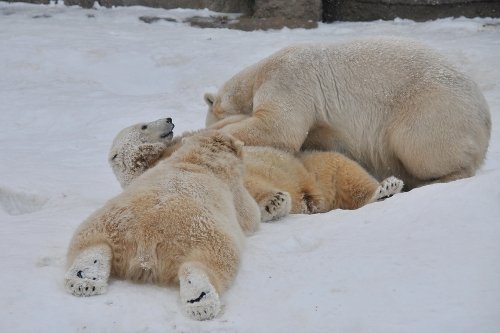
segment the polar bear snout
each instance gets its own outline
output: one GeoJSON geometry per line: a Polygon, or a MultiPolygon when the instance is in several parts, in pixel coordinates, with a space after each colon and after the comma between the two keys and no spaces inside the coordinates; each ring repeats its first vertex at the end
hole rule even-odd
{"type": "Polygon", "coordinates": [[[172,139],[173,137],[173,130],[175,127],[174,123],[173,123],[171,118],[166,118],[167,128],[164,132],[164,133],[160,135],[160,138],[162,139],[169,138],[167,139],[172,139]]]}
{"type": "Polygon", "coordinates": [[[173,137],[173,130],[175,126],[171,117],[167,118],[163,118],[149,123],[142,124],[140,127],[141,133],[143,137],[143,141],[152,143],[157,142],[163,141],[165,139],[171,140],[173,137]]]}

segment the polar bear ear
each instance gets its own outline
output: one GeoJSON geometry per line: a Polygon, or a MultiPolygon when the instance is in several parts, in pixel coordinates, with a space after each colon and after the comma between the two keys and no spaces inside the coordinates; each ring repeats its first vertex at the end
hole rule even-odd
{"type": "Polygon", "coordinates": [[[204,99],[208,106],[211,107],[213,106],[214,102],[216,97],[215,94],[211,93],[205,93],[204,95],[204,99]]]}

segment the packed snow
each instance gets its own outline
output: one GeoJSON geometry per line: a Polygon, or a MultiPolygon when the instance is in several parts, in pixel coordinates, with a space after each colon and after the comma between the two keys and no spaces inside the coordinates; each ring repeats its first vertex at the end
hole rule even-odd
{"type": "Polygon", "coordinates": [[[246,32],[224,29],[198,29],[181,22],[187,17],[212,15],[208,10],[165,10],[140,7],[84,9],[59,5],[0,4],[0,238],[0,296],[0,332],[10,332],[420,332],[456,332],[493,333],[500,330],[500,19],[444,19],[424,23],[402,20],[355,23],[319,24],[319,28],[246,32]],[[203,127],[206,108],[202,95],[214,90],[239,70],[291,43],[309,41],[336,42],[372,35],[411,36],[439,50],[478,82],[490,106],[494,126],[486,162],[474,178],[419,188],[354,211],[337,210],[324,214],[290,216],[278,222],[263,224],[256,234],[248,238],[239,275],[228,293],[222,295],[224,310],[213,321],[195,322],[180,313],[178,289],[136,284],[112,279],[106,294],[87,298],[74,297],[64,290],[65,254],[72,233],[85,218],[121,190],[106,160],[113,137],[123,128],[137,122],[172,116],[178,133],[203,127]],[[159,21],[149,25],[137,19],[141,16],[170,17],[178,22],[159,21]]]}

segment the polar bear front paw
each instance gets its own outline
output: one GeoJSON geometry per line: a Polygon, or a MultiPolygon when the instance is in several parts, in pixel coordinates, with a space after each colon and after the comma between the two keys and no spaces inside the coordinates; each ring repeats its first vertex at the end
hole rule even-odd
{"type": "Polygon", "coordinates": [[[272,220],[276,220],[283,217],[288,215],[290,213],[292,201],[289,192],[284,192],[279,191],[274,193],[259,203],[261,210],[261,218],[262,222],[267,222],[272,220]]]}
{"type": "Polygon", "coordinates": [[[213,285],[210,282],[208,277],[204,271],[192,265],[187,264],[182,268],[182,272],[179,277],[180,281],[180,294],[181,304],[185,314],[192,319],[197,320],[207,320],[215,318],[220,311],[221,307],[219,296],[213,285]]]}
{"type": "Polygon", "coordinates": [[[393,176],[391,176],[381,182],[379,187],[376,189],[375,196],[375,201],[379,200],[383,200],[392,196],[395,194],[400,193],[403,188],[404,184],[403,181],[393,176]]]}
{"type": "Polygon", "coordinates": [[[100,246],[96,246],[85,250],[78,255],[65,275],[65,287],[67,291],[75,296],[91,296],[105,293],[110,272],[110,253],[108,248],[100,246]]]}

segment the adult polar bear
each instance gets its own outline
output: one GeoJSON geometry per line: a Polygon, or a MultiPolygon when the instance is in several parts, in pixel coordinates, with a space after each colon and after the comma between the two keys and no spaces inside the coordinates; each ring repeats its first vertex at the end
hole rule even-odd
{"type": "Polygon", "coordinates": [[[336,44],[305,44],[290,46],[241,71],[224,84],[217,94],[205,94],[205,100],[209,106],[206,122],[207,127],[229,116],[240,114],[249,115],[244,120],[225,126],[223,130],[250,145],[265,145],[295,151],[303,149],[336,150],[357,161],[379,180],[393,175],[403,180],[409,189],[433,182],[444,182],[472,176],[484,161],[491,132],[491,121],[488,106],[477,86],[470,78],[457,71],[435,52],[409,39],[377,38],[336,44]]]}

